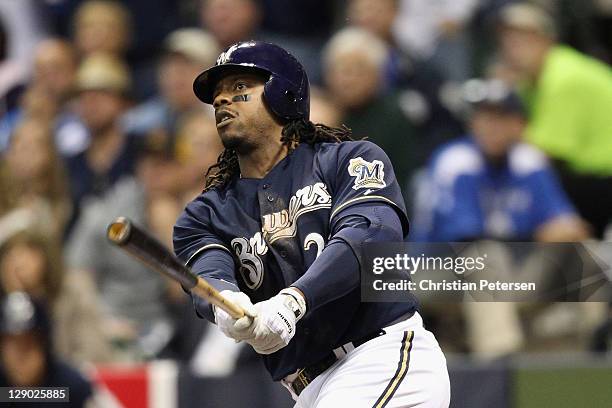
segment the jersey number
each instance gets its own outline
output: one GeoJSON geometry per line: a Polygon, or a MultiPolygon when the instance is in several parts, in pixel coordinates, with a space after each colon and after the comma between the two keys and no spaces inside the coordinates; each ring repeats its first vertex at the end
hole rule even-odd
{"type": "Polygon", "coordinates": [[[319,258],[318,257],[321,253],[324,247],[325,243],[323,238],[321,234],[317,233],[311,233],[306,236],[306,237],[304,241],[304,248],[305,250],[309,250],[313,243],[314,244],[316,245],[317,251],[316,257],[319,258]]]}

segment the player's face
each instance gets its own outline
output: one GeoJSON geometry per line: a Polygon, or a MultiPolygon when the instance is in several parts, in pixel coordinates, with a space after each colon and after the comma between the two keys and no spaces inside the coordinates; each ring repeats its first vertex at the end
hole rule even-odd
{"type": "Polygon", "coordinates": [[[217,131],[225,148],[235,149],[239,153],[246,154],[268,141],[268,137],[278,125],[272,115],[265,106],[262,98],[265,81],[261,76],[250,74],[237,74],[226,76],[217,83],[213,100],[214,105],[217,131]]]}

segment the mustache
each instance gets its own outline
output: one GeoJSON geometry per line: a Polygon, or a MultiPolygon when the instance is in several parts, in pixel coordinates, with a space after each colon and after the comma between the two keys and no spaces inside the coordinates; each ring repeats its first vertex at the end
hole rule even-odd
{"type": "Polygon", "coordinates": [[[234,118],[238,116],[238,113],[230,109],[224,107],[215,111],[215,119],[217,124],[227,117],[229,117],[234,118]]]}

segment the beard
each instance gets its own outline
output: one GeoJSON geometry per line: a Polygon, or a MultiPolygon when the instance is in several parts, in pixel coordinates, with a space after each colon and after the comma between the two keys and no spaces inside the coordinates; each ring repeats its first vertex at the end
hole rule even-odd
{"type": "Polygon", "coordinates": [[[223,145],[225,149],[229,149],[234,150],[238,153],[242,155],[246,155],[255,150],[256,146],[248,137],[245,132],[227,130],[219,133],[220,138],[223,145]]]}

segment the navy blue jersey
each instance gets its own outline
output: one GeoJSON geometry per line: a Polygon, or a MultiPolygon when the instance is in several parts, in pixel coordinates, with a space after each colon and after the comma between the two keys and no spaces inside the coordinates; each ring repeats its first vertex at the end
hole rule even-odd
{"type": "MultiPolygon", "coordinates": [[[[174,245],[177,256],[192,267],[207,250],[222,250],[231,253],[237,263],[232,274],[211,271],[204,278],[225,281],[235,285],[249,296],[254,303],[268,299],[290,285],[300,288],[306,295],[309,311],[298,323],[296,333],[288,346],[264,358],[267,367],[275,380],[319,360],[340,345],[365,336],[416,309],[416,301],[401,303],[361,303],[359,284],[347,292],[335,277],[345,273],[358,280],[360,271],[358,261],[346,263],[351,271],[327,270],[318,276],[316,284],[326,288],[323,299],[312,295],[304,276],[318,256],[326,247],[339,222],[349,213],[366,212],[368,207],[384,206],[393,216],[390,220],[401,225],[399,239],[408,234],[408,222],[400,190],[387,155],[375,144],[365,141],[339,143],[301,144],[281,161],[262,179],[236,178],[223,188],[208,190],[188,205],[175,226],[174,245]]],[[[351,246],[351,239],[348,235],[344,240],[351,246]]]]}

